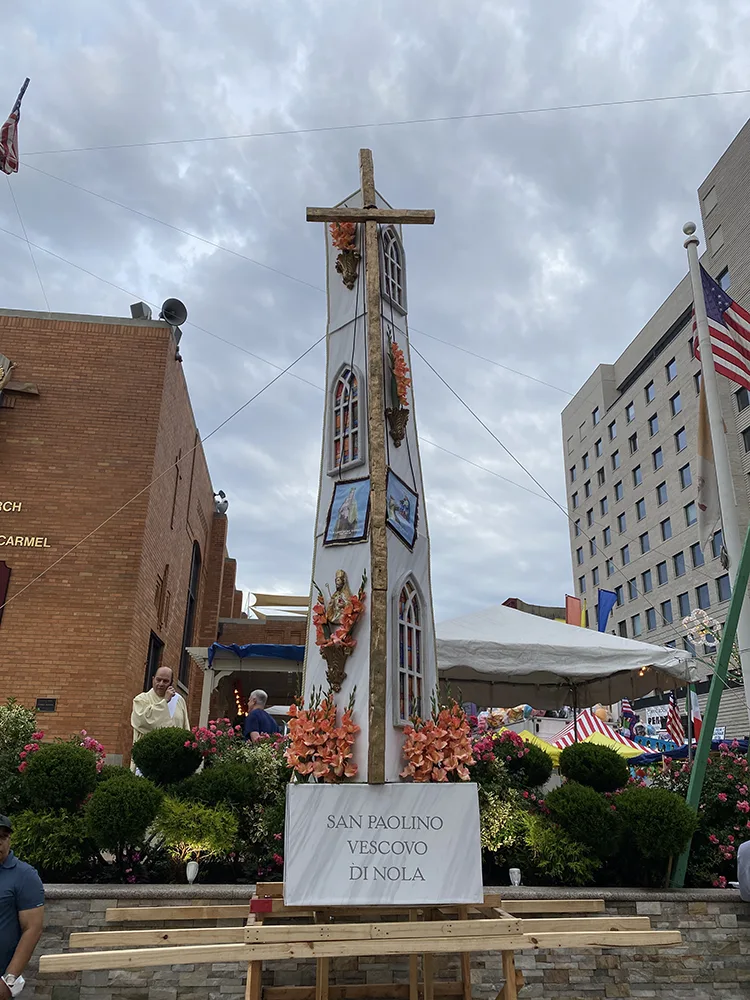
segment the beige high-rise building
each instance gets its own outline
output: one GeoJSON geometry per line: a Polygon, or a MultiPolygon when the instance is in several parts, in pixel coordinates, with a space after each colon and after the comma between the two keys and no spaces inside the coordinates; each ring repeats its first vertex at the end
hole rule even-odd
{"type": "MultiPolygon", "coordinates": [[[[687,274],[616,361],[598,367],[563,410],[562,429],[575,594],[586,599],[593,628],[598,587],[616,592],[618,601],[608,622],[608,630],[632,638],[690,649],[682,619],[698,607],[723,623],[728,609],[730,580],[721,558],[722,538],[719,530],[705,552],[700,552],[696,509],[697,437],[701,363],[695,359],[691,327],[692,294],[687,274]]],[[[750,307],[750,124],[749,120],[698,189],[705,238],[702,266],[739,302],[750,307]]],[[[743,538],[750,519],[750,393],[718,375],[743,538]]],[[[747,735],[750,727],[743,689],[735,685],[724,693],[718,721],[728,736],[747,735]]],[[[640,718],[654,721],[666,715],[666,698],[657,696],[639,703],[640,718]]],[[[700,702],[704,706],[710,677],[709,667],[701,667],[700,702]]],[[[696,650],[699,656],[714,656],[712,646],[696,650]]]]}

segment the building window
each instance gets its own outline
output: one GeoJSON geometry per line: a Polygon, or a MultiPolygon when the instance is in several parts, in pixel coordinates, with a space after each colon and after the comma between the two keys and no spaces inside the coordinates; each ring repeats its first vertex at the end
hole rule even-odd
{"type": "Polygon", "coordinates": [[[387,227],[382,234],[383,270],[384,274],[384,293],[392,302],[402,310],[405,310],[404,270],[403,265],[403,250],[396,230],[392,227],[387,227]]]}
{"type": "Polygon", "coordinates": [[[415,716],[422,716],[423,686],[422,635],[422,620],[421,605],[416,588],[412,582],[407,580],[400,593],[398,603],[398,722],[402,724],[407,723],[415,716]]]}
{"type": "Polygon", "coordinates": [[[711,187],[711,188],[703,198],[703,210],[707,216],[713,209],[715,209],[718,203],[717,195],[715,185],[711,187]]]}
{"type": "Polygon", "coordinates": [[[629,451],[631,455],[638,451],[638,436],[636,432],[629,437],[629,451]]]}
{"type": "Polygon", "coordinates": [[[586,498],[590,497],[592,490],[591,485],[591,481],[587,480],[584,484],[584,493],[586,498]]]}
{"type": "Polygon", "coordinates": [[[574,523],[574,532],[575,536],[579,536],[581,533],[581,524],[580,519],[576,519],[574,523]]]}
{"type": "Polygon", "coordinates": [[[678,453],[683,450],[687,445],[687,441],[686,434],[684,426],[676,432],[674,436],[676,448],[676,450],[678,453]]]}
{"type": "Polygon", "coordinates": [[[579,577],[579,590],[580,594],[586,594],[586,578],[584,574],[583,576],[579,577]]]}
{"type": "Polygon", "coordinates": [[[629,564],[630,560],[629,545],[627,544],[621,548],[620,552],[623,566],[629,564]]]}
{"type": "Polygon", "coordinates": [[[701,583],[696,589],[696,599],[698,607],[703,610],[710,608],[710,600],[708,583],[701,583]]]}
{"type": "Polygon", "coordinates": [[[579,547],[576,551],[576,557],[578,566],[584,563],[584,557],[583,548],[579,547]]]}
{"type": "Polygon", "coordinates": [[[684,649],[693,655],[695,655],[696,651],[695,647],[689,639],[686,636],[682,641],[683,649],[684,649]]]}
{"type": "Polygon", "coordinates": [[[575,464],[569,469],[570,482],[572,483],[576,481],[577,475],[577,469],[575,464]]]}
{"type": "Polygon", "coordinates": [[[666,482],[661,482],[663,483],[658,484],[656,488],[657,501],[658,505],[662,505],[667,502],[668,497],[667,490],[666,482]]]}
{"type": "Polygon", "coordinates": [[[592,527],[594,519],[593,513],[593,509],[589,509],[586,514],[587,522],[587,526],[592,527]]]}
{"type": "Polygon", "coordinates": [[[608,526],[603,529],[603,543],[605,547],[611,544],[611,528],[608,526]]]}
{"type": "Polygon", "coordinates": [[[608,513],[608,500],[606,496],[600,500],[600,511],[603,516],[608,513]]]}
{"type": "Polygon", "coordinates": [[[646,403],[651,403],[655,398],[655,385],[653,381],[650,381],[645,387],[644,391],[646,403]]]}
{"type": "Polygon", "coordinates": [[[601,418],[600,409],[597,405],[592,412],[592,422],[594,426],[598,425],[601,418]]]}
{"type": "Polygon", "coordinates": [[[735,392],[735,398],[737,402],[737,406],[738,412],[741,412],[749,406],[750,406],[750,394],[747,388],[743,386],[735,392]]]}
{"type": "Polygon", "coordinates": [[[598,439],[594,444],[595,453],[596,457],[601,457],[603,453],[602,439],[598,439]]]}
{"type": "Polygon", "coordinates": [[[729,575],[725,574],[716,579],[717,593],[719,602],[728,601],[731,597],[731,587],[729,575]]]}
{"type": "Polygon", "coordinates": [[[596,588],[599,584],[600,575],[598,567],[594,567],[592,571],[592,585],[596,588]]]}
{"type": "Polygon", "coordinates": [[[622,513],[618,515],[617,520],[618,533],[623,534],[626,529],[626,513],[622,513]]]}
{"type": "Polygon", "coordinates": [[[688,487],[692,484],[691,472],[689,463],[679,469],[679,477],[682,490],[688,487]]]}
{"type": "Polygon", "coordinates": [[[637,579],[633,578],[627,581],[628,595],[628,600],[634,600],[638,597],[636,580],[637,579]]]}
{"type": "Polygon", "coordinates": [[[615,572],[615,565],[613,559],[608,559],[606,563],[606,569],[608,577],[612,576],[615,572]]]}
{"type": "Polygon", "coordinates": [[[616,587],[614,592],[617,600],[617,606],[622,606],[624,602],[623,588],[622,584],[616,587]]]}
{"type": "Polygon", "coordinates": [[[164,643],[155,633],[151,632],[150,635],[144,679],[144,685],[143,690],[147,691],[151,689],[154,676],[161,665],[164,643]]]}
{"type": "Polygon", "coordinates": [[[647,630],[650,631],[654,630],[656,627],[656,613],[654,608],[648,608],[646,611],[646,622],[647,630]]]}
{"type": "Polygon", "coordinates": [[[182,647],[178,675],[178,682],[185,687],[188,687],[190,664],[190,658],[186,648],[192,644],[197,603],[200,582],[201,564],[201,556],[199,544],[194,541],[193,548],[188,589],[187,604],[184,623],[182,647]]]}
{"type": "Polygon", "coordinates": [[[665,369],[667,382],[671,381],[676,377],[677,373],[676,361],[674,357],[666,364],[665,369]]]}
{"type": "Polygon", "coordinates": [[[720,224],[715,231],[709,236],[708,241],[709,249],[714,256],[724,246],[724,237],[722,228],[720,224]]]}
{"type": "Polygon", "coordinates": [[[683,618],[688,616],[690,613],[690,602],[688,593],[686,591],[685,593],[679,594],[677,598],[680,616],[683,618]]]}
{"type": "Polygon", "coordinates": [[[661,447],[658,447],[652,454],[653,463],[653,467],[655,471],[659,469],[663,466],[663,452],[661,447]]]}
{"type": "Polygon", "coordinates": [[[638,520],[642,520],[646,515],[646,506],[645,499],[641,497],[636,503],[636,512],[638,520]]]}
{"type": "Polygon", "coordinates": [[[693,377],[695,390],[696,395],[699,395],[701,391],[702,379],[702,372],[698,371],[693,377]]]}
{"type": "Polygon", "coordinates": [[[675,577],[680,577],[684,575],[686,570],[685,567],[685,563],[684,552],[681,551],[673,556],[673,564],[675,577]]]}
{"type": "Polygon", "coordinates": [[[604,485],[605,481],[605,472],[603,468],[600,468],[597,472],[597,476],[598,486],[604,485]]]}
{"type": "Polygon", "coordinates": [[[622,501],[624,493],[623,489],[623,485],[622,481],[618,481],[614,486],[614,493],[615,501],[622,501]]]}
{"type": "Polygon", "coordinates": [[[676,642],[675,640],[671,640],[665,643],[664,644],[664,645],[670,648],[676,648],[676,642]]]}
{"type": "Polygon", "coordinates": [[[652,438],[658,432],[659,428],[658,419],[658,414],[654,413],[648,420],[649,433],[652,438]]]}
{"type": "Polygon", "coordinates": [[[641,620],[640,614],[636,614],[631,617],[631,624],[632,636],[635,638],[639,637],[642,633],[641,620]]]}
{"type": "Polygon", "coordinates": [[[632,473],[633,483],[634,488],[642,485],[643,479],[642,475],[641,466],[639,465],[634,468],[632,473]]]}
{"type": "Polygon", "coordinates": [[[617,431],[616,420],[612,421],[608,427],[608,434],[611,441],[617,438],[617,431]]]}
{"type": "Polygon", "coordinates": [[[672,537],[671,519],[668,517],[660,523],[662,541],[666,541],[672,537]]]}
{"type": "Polygon", "coordinates": [[[727,291],[729,290],[731,283],[729,268],[724,268],[717,277],[716,280],[722,290],[727,291]]]}
{"type": "Polygon", "coordinates": [[[661,613],[663,620],[666,624],[671,624],[673,620],[672,604],[671,600],[667,600],[661,603],[661,613]]]}
{"type": "Polygon", "coordinates": [[[713,534],[711,545],[713,558],[717,558],[721,555],[721,551],[723,544],[723,531],[720,529],[713,534]]]}
{"type": "Polygon", "coordinates": [[[618,469],[620,466],[620,456],[619,449],[613,452],[611,458],[611,462],[613,471],[618,469]]]}
{"type": "Polygon", "coordinates": [[[580,441],[584,440],[586,436],[586,425],[584,421],[579,427],[579,437],[580,441]]]}
{"type": "Polygon", "coordinates": [[[335,472],[360,463],[362,459],[360,452],[358,380],[351,368],[344,368],[335,384],[333,414],[333,446],[332,450],[333,468],[335,472]]]}
{"type": "Polygon", "coordinates": [[[680,391],[673,395],[670,399],[670,407],[671,413],[673,417],[680,413],[682,409],[680,391]]]}
{"type": "Polygon", "coordinates": [[[590,549],[590,554],[592,557],[596,555],[597,551],[597,547],[595,538],[592,538],[589,543],[590,549]]]}
{"type": "Polygon", "coordinates": [[[572,506],[575,510],[579,505],[579,495],[577,491],[573,493],[571,500],[572,502],[572,506]]]}
{"type": "Polygon", "coordinates": [[[750,428],[746,428],[746,429],[742,431],[742,437],[745,453],[750,452],[750,428]]]}
{"type": "Polygon", "coordinates": [[[622,621],[618,623],[618,634],[622,637],[627,637],[627,628],[626,621],[622,621]]]}
{"type": "Polygon", "coordinates": [[[696,542],[690,546],[691,558],[693,567],[697,568],[704,565],[705,560],[703,554],[700,543],[696,542]]]}
{"type": "Polygon", "coordinates": [[[658,585],[665,585],[668,581],[668,570],[666,561],[659,562],[656,567],[658,585]]]}
{"type": "Polygon", "coordinates": [[[585,472],[589,467],[589,455],[587,451],[582,457],[582,466],[585,472]]]}
{"type": "Polygon", "coordinates": [[[635,410],[634,403],[632,402],[627,405],[625,411],[627,424],[631,422],[635,419],[635,410]]]}
{"type": "Polygon", "coordinates": [[[642,554],[646,554],[650,549],[650,544],[649,533],[645,532],[639,536],[640,550],[642,554]]]}
{"type": "Polygon", "coordinates": [[[642,573],[642,587],[644,593],[648,593],[652,591],[653,587],[652,574],[650,569],[642,573]]]}
{"type": "Polygon", "coordinates": [[[689,527],[697,522],[697,507],[696,502],[692,501],[684,507],[686,525],[689,527]]]}

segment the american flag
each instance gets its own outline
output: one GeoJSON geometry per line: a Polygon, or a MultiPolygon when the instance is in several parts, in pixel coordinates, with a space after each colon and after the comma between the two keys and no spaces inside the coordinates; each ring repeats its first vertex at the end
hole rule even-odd
{"type": "MultiPolygon", "coordinates": [[[[750,313],[732,299],[707,273],[701,265],[700,269],[715,370],[737,384],[750,390],[750,313]]],[[[700,351],[697,336],[695,342],[695,355],[700,360],[700,351]]],[[[698,328],[693,314],[693,333],[698,328]]]]}
{"type": "Polygon", "coordinates": [[[668,711],[665,728],[670,739],[680,747],[685,743],[685,734],[674,693],[673,691],[670,695],[668,711]]]}
{"type": "Polygon", "coordinates": [[[634,713],[630,701],[627,699],[622,699],[621,704],[621,715],[624,716],[633,715],[634,713]]]}
{"type": "Polygon", "coordinates": [[[19,160],[18,137],[18,123],[20,119],[21,102],[29,82],[27,78],[17,98],[10,115],[0,129],[0,169],[7,174],[18,172],[19,160]]]}

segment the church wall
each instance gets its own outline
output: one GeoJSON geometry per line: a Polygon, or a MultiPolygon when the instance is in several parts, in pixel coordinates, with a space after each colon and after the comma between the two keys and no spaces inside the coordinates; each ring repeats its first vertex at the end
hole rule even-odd
{"type": "Polygon", "coordinates": [[[207,537],[214,499],[201,449],[184,462],[175,496],[175,476],[171,472],[131,504],[127,502],[178,456],[193,448],[196,431],[181,367],[174,359],[174,340],[162,322],[0,311],[0,351],[17,363],[16,380],[37,384],[39,396],[5,393],[0,413],[0,500],[20,504],[20,510],[0,509],[0,536],[40,539],[35,546],[0,546],[0,556],[12,569],[7,605],[0,623],[0,700],[12,696],[32,708],[39,698],[57,699],[55,712],[39,714],[39,726],[52,738],[84,729],[101,740],[110,753],[127,755],[130,748],[130,701],[143,685],[150,631],[165,640],[164,663],[178,665],[193,538],[201,541],[205,579],[207,537]],[[168,564],[169,615],[160,629],[155,601],[157,578],[168,564]],[[92,531],[96,532],[53,568],[51,564],[92,531]],[[94,531],[107,517],[128,503],[102,530],[94,531]]]}

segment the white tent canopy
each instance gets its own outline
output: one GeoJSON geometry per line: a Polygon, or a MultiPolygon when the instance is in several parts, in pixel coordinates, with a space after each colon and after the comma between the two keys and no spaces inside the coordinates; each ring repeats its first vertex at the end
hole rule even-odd
{"type": "Polygon", "coordinates": [[[691,657],[686,651],[646,643],[542,618],[500,605],[437,625],[437,654],[439,675],[463,700],[496,707],[507,707],[525,703],[541,709],[555,709],[568,705],[589,706],[597,703],[610,704],[625,698],[643,697],[655,689],[669,690],[698,679],[691,657]]]}

